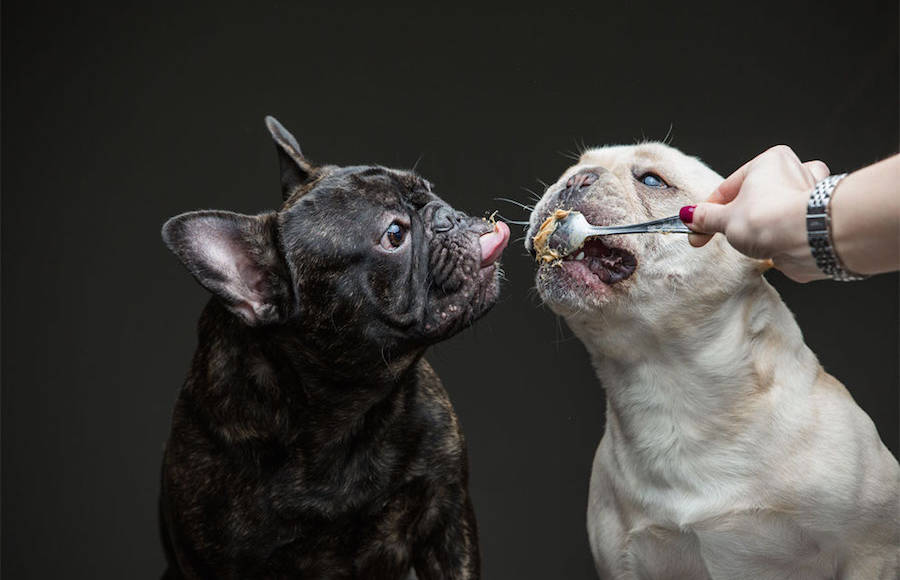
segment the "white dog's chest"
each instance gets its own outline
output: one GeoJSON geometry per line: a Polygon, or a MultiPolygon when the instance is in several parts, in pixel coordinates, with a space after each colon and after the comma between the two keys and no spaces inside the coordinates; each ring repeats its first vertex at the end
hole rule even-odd
{"type": "Polygon", "coordinates": [[[652,524],[633,530],[626,535],[623,567],[632,571],[634,578],[746,579],[773,578],[812,579],[833,578],[837,557],[832,547],[815,538],[787,516],[769,511],[728,514],[689,526],[682,530],[652,524]]]}

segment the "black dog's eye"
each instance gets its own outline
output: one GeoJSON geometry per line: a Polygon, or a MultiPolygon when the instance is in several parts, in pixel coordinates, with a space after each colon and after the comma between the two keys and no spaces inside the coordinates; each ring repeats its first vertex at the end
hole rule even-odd
{"type": "Polygon", "coordinates": [[[407,228],[402,224],[394,221],[387,229],[384,233],[381,240],[381,246],[385,249],[391,251],[395,250],[403,244],[407,233],[407,228]]]}
{"type": "Polygon", "coordinates": [[[643,184],[649,187],[658,188],[665,188],[669,185],[659,176],[651,172],[646,172],[648,173],[643,174],[639,179],[643,184]]]}

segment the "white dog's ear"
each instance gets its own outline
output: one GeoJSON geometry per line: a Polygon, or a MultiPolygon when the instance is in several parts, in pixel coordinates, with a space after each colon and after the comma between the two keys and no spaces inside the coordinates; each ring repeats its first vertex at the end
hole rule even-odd
{"type": "Polygon", "coordinates": [[[250,216],[223,211],[197,211],[179,215],[167,220],[162,229],[162,237],[169,249],[178,256],[194,277],[206,288],[221,299],[229,309],[251,326],[275,323],[284,320],[292,303],[289,276],[275,244],[275,213],[250,216]]]}

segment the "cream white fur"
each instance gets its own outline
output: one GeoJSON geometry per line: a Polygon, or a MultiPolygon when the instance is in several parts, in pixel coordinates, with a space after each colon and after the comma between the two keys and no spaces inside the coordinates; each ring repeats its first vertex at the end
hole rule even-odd
{"type": "MultiPolygon", "coordinates": [[[[546,303],[563,318],[586,347],[607,396],[606,428],[594,459],[588,506],[588,533],[597,568],[601,578],[705,578],[724,579],[805,578],[894,579],[900,569],[900,466],[878,437],[874,424],[840,383],[824,371],[780,297],[761,275],[765,265],[736,253],[719,235],[703,249],[692,249],[683,235],[611,237],[608,243],[628,249],[638,258],[638,268],[630,278],[597,292],[576,283],[560,266],[542,265],[537,274],[537,288],[546,303]]],[[[703,199],[722,179],[698,160],[658,143],[590,149],[549,188],[535,209],[526,247],[544,217],[561,203],[558,196],[569,176],[583,169],[603,168],[603,175],[588,191],[585,202],[602,204],[613,216],[633,222],[676,214],[680,206],[703,199]],[[648,170],[662,176],[673,188],[651,191],[636,179],[648,170]]]]}

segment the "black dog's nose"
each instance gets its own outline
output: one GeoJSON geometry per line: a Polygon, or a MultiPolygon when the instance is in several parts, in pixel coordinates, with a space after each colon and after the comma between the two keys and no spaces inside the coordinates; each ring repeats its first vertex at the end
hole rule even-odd
{"type": "Polygon", "coordinates": [[[462,222],[462,216],[457,212],[448,206],[440,206],[435,212],[433,218],[433,230],[439,233],[448,231],[457,225],[462,222]]]}

